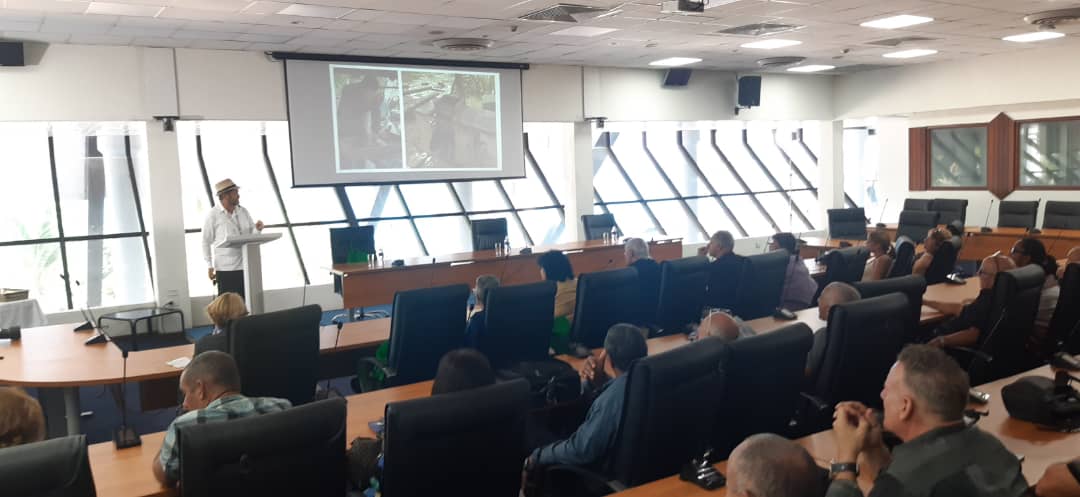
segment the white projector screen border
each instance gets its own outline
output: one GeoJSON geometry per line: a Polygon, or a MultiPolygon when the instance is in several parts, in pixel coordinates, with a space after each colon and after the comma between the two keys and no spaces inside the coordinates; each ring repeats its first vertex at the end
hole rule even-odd
{"type": "MultiPolygon", "coordinates": [[[[521,71],[529,67],[521,64],[488,64],[434,60],[336,56],[313,54],[285,54],[273,53],[274,57],[283,59],[292,166],[292,187],[312,187],[391,184],[522,178],[525,174],[522,108],[521,71]],[[407,72],[411,75],[436,73],[474,75],[495,80],[495,167],[406,167],[405,162],[410,156],[406,151],[408,131],[404,110],[404,89],[400,83],[407,72]],[[401,145],[397,160],[400,166],[379,168],[375,161],[363,159],[364,169],[356,170],[341,167],[337,101],[334,73],[338,71],[378,71],[380,76],[396,74],[398,90],[398,139],[401,145]]],[[[388,143],[380,142],[383,152],[391,149],[388,143]]],[[[458,153],[455,144],[450,153],[458,153]]],[[[413,157],[435,156],[429,153],[413,157]]]]}

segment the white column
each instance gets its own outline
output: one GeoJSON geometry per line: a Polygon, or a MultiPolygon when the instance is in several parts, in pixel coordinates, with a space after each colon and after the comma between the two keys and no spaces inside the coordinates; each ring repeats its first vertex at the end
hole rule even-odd
{"type": "Polygon", "coordinates": [[[149,173],[149,211],[146,217],[151,238],[151,247],[154,275],[155,294],[159,305],[172,301],[175,306],[184,312],[187,325],[192,326],[192,318],[187,273],[186,250],[181,190],[181,182],[178,146],[176,132],[165,132],[161,122],[147,121],[147,130],[149,173]]]}
{"type": "Polygon", "coordinates": [[[821,211],[819,217],[822,226],[827,229],[827,209],[844,208],[843,134],[843,121],[837,120],[835,121],[822,121],[820,133],[821,141],[821,155],[818,162],[819,180],[819,203],[821,211]]]}
{"type": "Polygon", "coordinates": [[[573,126],[573,134],[572,167],[567,169],[570,197],[565,200],[565,207],[567,228],[571,233],[575,233],[574,240],[585,240],[584,230],[581,221],[581,215],[593,214],[593,186],[592,127],[590,123],[584,122],[576,122],[573,126]]]}

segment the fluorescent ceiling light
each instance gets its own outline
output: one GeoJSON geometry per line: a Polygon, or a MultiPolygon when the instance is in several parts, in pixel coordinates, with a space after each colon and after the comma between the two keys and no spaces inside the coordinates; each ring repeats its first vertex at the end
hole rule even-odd
{"type": "Polygon", "coordinates": [[[609,28],[586,26],[576,26],[549,33],[550,35],[565,36],[591,37],[605,34],[617,31],[617,28],[609,28]]]}
{"type": "Polygon", "coordinates": [[[802,43],[801,41],[780,39],[769,39],[760,41],[743,44],[741,46],[742,48],[761,49],[775,49],[798,45],[802,43]]]}
{"type": "Polygon", "coordinates": [[[896,15],[898,16],[889,17],[861,23],[860,26],[865,27],[881,29],[895,29],[932,22],[935,19],[928,17],[909,15],[896,15]]]}
{"type": "Polygon", "coordinates": [[[130,16],[141,17],[154,17],[166,7],[160,6],[130,4],[94,1],[89,4],[85,12],[87,14],[130,16]]]}
{"type": "Polygon", "coordinates": [[[890,58],[896,58],[903,59],[919,57],[931,55],[938,53],[938,50],[926,49],[913,49],[907,50],[884,54],[883,57],[890,58]]]}
{"type": "Polygon", "coordinates": [[[355,10],[351,8],[322,6],[301,4],[294,3],[277,12],[277,14],[310,17],[334,19],[339,18],[355,10]]]}
{"type": "Polygon", "coordinates": [[[1064,33],[1053,31],[1037,31],[1028,33],[1008,36],[1001,38],[1005,41],[1026,43],[1027,42],[1033,42],[1059,38],[1065,36],[1064,33]]]}
{"type": "Polygon", "coordinates": [[[683,57],[671,57],[651,62],[649,65],[654,66],[671,67],[687,65],[700,62],[703,60],[699,58],[683,57]]]}
{"type": "Polygon", "coordinates": [[[835,69],[835,66],[827,65],[805,65],[803,66],[798,66],[787,69],[788,71],[793,72],[800,72],[805,73],[825,71],[835,69]]]}

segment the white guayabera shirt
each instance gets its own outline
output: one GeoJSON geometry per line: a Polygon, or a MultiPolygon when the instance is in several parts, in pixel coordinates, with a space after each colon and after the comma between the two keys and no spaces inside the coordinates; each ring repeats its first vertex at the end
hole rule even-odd
{"type": "Polygon", "coordinates": [[[247,210],[243,206],[237,205],[231,215],[224,208],[219,205],[213,208],[207,215],[203,228],[203,238],[202,243],[204,259],[208,267],[212,267],[217,271],[236,271],[243,270],[242,249],[214,247],[214,245],[223,241],[230,235],[236,235],[251,234],[256,232],[255,224],[247,210]]]}

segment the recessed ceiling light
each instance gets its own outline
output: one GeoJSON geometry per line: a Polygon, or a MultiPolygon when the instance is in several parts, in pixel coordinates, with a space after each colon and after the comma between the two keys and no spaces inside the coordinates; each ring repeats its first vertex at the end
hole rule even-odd
{"type": "Polygon", "coordinates": [[[700,62],[703,60],[699,58],[683,57],[672,57],[654,61],[648,65],[652,66],[673,67],[687,65],[700,62]]]}
{"type": "Polygon", "coordinates": [[[121,3],[93,1],[88,5],[85,14],[114,15],[144,17],[154,17],[166,7],[160,6],[127,4],[121,3]]]}
{"type": "Polygon", "coordinates": [[[576,26],[549,33],[550,35],[565,36],[591,37],[605,34],[617,31],[615,28],[609,28],[586,26],[576,26]]]}
{"type": "Polygon", "coordinates": [[[1053,31],[1037,31],[1028,33],[1008,36],[1001,38],[1005,41],[1026,43],[1027,42],[1033,42],[1059,38],[1064,37],[1064,33],[1053,31]]]}
{"type": "Polygon", "coordinates": [[[916,25],[932,22],[934,18],[920,16],[908,15],[904,14],[861,23],[860,26],[865,27],[881,29],[896,29],[916,25]]]}
{"type": "Polygon", "coordinates": [[[339,18],[355,10],[351,8],[322,6],[301,4],[294,3],[277,12],[276,14],[334,19],[339,18]]]}
{"type": "Polygon", "coordinates": [[[938,50],[926,49],[913,49],[907,50],[884,54],[883,57],[890,58],[896,58],[903,59],[919,57],[931,55],[938,53],[938,50]]]}
{"type": "Polygon", "coordinates": [[[835,69],[835,66],[827,65],[805,65],[803,66],[798,66],[787,69],[788,71],[793,72],[800,72],[805,73],[825,71],[835,69]]]}
{"type": "Polygon", "coordinates": [[[755,42],[747,43],[740,45],[742,48],[761,49],[775,49],[798,45],[802,43],[801,41],[780,39],[769,39],[755,42]]]}

